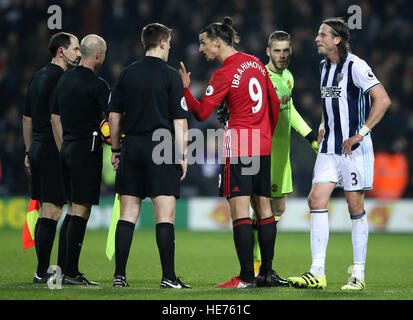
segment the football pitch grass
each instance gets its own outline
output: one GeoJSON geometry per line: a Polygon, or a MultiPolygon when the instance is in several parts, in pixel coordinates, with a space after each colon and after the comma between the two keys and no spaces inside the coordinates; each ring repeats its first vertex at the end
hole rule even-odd
{"type": "MultiPolygon", "coordinates": [[[[349,276],[347,270],[352,264],[352,254],[351,235],[347,233],[331,233],[327,251],[326,270],[328,286],[323,290],[287,288],[217,289],[213,285],[229,280],[239,272],[239,266],[235,251],[231,232],[199,232],[176,230],[176,273],[192,286],[192,290],[160,290],[161,270],[154,230],[136,229],[127,267],[127,278],[130,288],[112,288],[114,265],[114,256],[111,262],[105,256],[107,230],[87,231],[80,259],[80,270],[91,280],[99,282],[101,286],[65,286],[60,290],[50,290],[47,285],[34,285],[32,281],[36,266],[36,256],[34,247],[22,252],[21,232],[4,229],[0,231],[0,299],[23,300],[106,300],[242,300],[413,300],[413,279],[412,275],[413,261],[413,234],[370,234],[367,257],[366,274],[366,289],[361,292],[341,292],[340,287],[346,283],[349,276]]],[[[279,232],[277,237],[276,254],[273,267],[283,277],[296,276],[308,271],[311,263],[309,233],[301,233],[279,232]]],[[[57,257],[57,233],[50,264],[55,264],[57,257]]]]}

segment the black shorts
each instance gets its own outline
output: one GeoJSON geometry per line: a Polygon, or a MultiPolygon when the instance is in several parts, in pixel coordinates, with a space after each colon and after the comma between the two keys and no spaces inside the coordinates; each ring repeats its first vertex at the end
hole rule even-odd
{"type": "Polygon", "coordinates": [[[237,158],[226,158],[226,163],[221,165],[221,172],[218,183],[219,187],[219,195],[228,198],[239,196],[246,196],[255,195],[267,197],[271,197],[271,178],[270,174],[271,170],[271,155],[266,156],[261,156],[237,158]]]}
{"type": "Polygon", "coordinates": [[[163,195],[180,197],[180,178],[182,174],[182,170],[180,165],[172,164],[154,164],[152,157],[152,153],[155,146],[159,144],[159,141],[152,141],[152,135],[128,135],[123,142],[121,153],[119,166],[116,175],[115,191],[121,195],[129,195],[141,198],[152,197],[163,195]]]}
{"type": "Polygon", "coordinates": [[[102,147],[100,144],[96,151],[91,152],[91,139],[86,140],[72,141],[63,141],[60,154],[60,160],[67,199],[71,202],[98,205],[99,201],[102,175],[103,158],[102,147]]]}
{"type": "Polygon", "coordinates": [[[49,202],[61,205],[61,204],[65,203],[66,198],[65,197],[62,175],[60,170],[59,159],[59,153],[54,141],[48,142],[33,142],[31,146],[28,154],[31,170],[31,198],[43,202],[49,202]]]}

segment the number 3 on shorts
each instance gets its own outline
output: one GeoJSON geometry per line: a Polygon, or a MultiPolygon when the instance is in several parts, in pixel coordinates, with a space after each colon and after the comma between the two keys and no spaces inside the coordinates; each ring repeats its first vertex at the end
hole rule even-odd
{"type": "Polygon", "coordinates": [[[356,186],[358,183],[357,176],[358,175],[354,172],[351,173],[352,179],[353,181],[352,186],[356,186]]]}

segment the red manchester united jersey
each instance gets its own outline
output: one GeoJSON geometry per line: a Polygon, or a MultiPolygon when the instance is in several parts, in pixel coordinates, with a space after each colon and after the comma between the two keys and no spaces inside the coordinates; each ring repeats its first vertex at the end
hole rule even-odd
{"type": "Polygon", "coordinates": [[[219,106],[223,100],[226,100],[230,114],[230,119],[226,126],[224,142],[224,156],[230,157],[270,155],[273,132],[277,123],[280,103],[274,88],[267,73],[266,69],[259,59],[253,56],[239,52],[227,58],[223,63],[222,67],[215,72],[212,77],[200,104],[194,105],[194,97],[190,96],[189,90],[185,90],[185,97],[187,101],[189,110],[200,120],[205,120],[210,114],[209,110],[219,106]]]}

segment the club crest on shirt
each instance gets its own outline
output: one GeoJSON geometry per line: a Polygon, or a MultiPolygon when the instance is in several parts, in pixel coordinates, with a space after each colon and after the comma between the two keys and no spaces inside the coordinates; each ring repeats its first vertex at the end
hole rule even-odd
{"type": "Polygon", "coordinates": [[[214,91],[214,90],[213,86],[209,85],[206,90],[205,95],[208,96],[212,95],[214,91]]]}
{"type": "Polygon", "coordinates": [[[291,96],[285,95],[281,97],[280,102],[282,105],[287,105],[291,98],[291,96]]]}
{"type": "Polygon", "coordinates": [[[342,73],[338,73],[336,78],[337,82],[341,82],[339,81],[343,80],[344,74],[342,73]]]}

